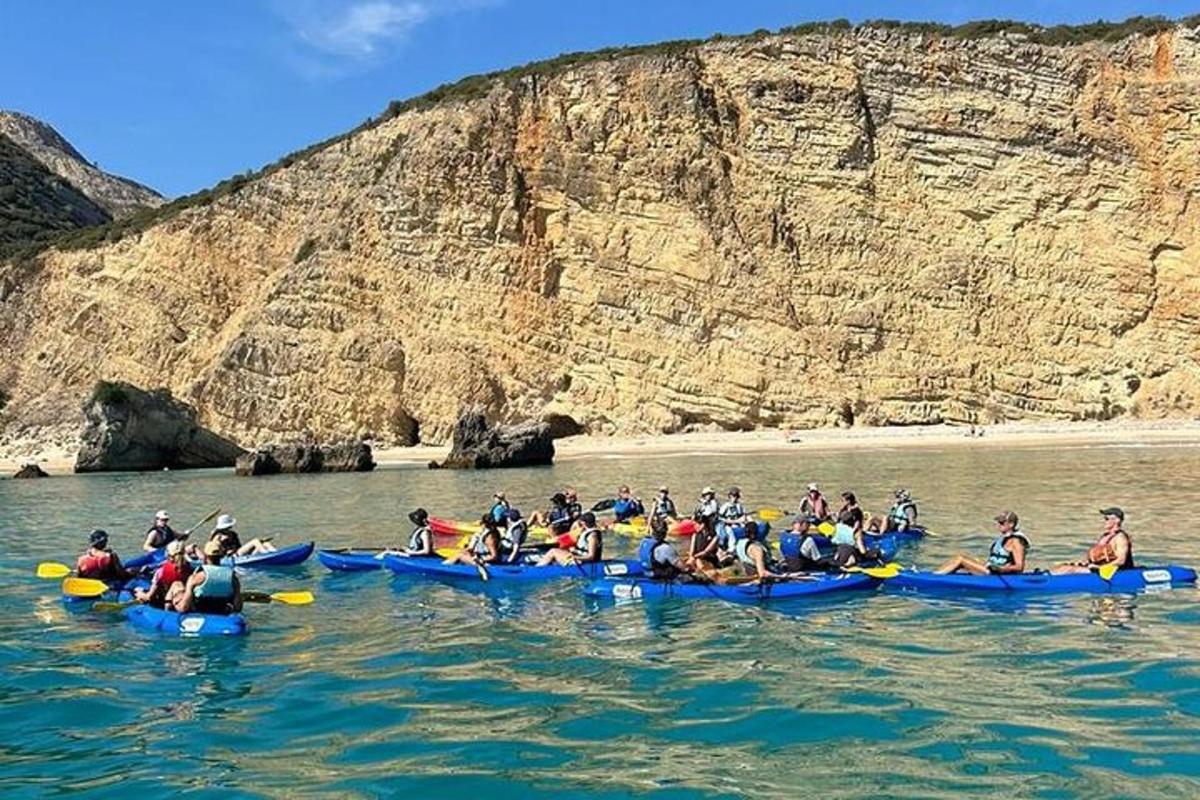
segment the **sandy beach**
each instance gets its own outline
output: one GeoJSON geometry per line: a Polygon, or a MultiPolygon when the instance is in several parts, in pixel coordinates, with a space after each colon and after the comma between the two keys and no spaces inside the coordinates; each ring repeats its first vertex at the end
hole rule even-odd
{"type": "MultiPolygon", "coordinates": [[[[972,447],[1061,447],[1177,445],[1200,445],[1200,420],[1164,420],[1152,421],[1070,422],[1037,422],[984,426],[916,426],[908,427],[710,432],[624,437],[575,436],[556,442],[558,461],[587,458],[629,458],[641,456],[685,456],[728,453],[841,450],[865,448],[876,449],[972,447]]],[[[10,441],[0,446],[0,475],[10,475],[30,460],[52,475],[72,474],[74,447],[62,444],[41,448],[33,443],[10,441]]],[[[419,465],[445,457],[450,447],[422,445],[414,447],[377,448],[374,455],[381,468],[419,465]]]]}

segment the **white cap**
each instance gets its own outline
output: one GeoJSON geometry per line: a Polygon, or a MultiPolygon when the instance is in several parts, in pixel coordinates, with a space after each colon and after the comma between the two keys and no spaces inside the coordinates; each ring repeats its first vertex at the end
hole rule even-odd
{"type": "Polygon", "coordinates": [[[819,491],[819,486],[815,483],[810,483],[807,487],[807,491],[819,491]]]}
{"type": "Polygon", "coordinates": [[[218,519],[215,526],[215,530],[224,530],[233,528],[236,524],[236,520],[233,516],[226,514],[222,514],[218,519]]]}
{"type": "Polygon", "coordinates": [[[169,519],[169,513],[165,510],[160,510],[156,512],[155,517],[157,519],[169,519]]]}

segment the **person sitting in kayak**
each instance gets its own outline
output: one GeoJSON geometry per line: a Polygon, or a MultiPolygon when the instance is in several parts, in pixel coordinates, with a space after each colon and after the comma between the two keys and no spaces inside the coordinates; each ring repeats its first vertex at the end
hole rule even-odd
{"type": "Polygon", "coordinates": [[[745,574],[753,576],[760,581],[773,575],[768,565],[771,559],[770,549],[765,540],[765,536],[769,526],[766,522],[759,524],[752,521],[745,524],[745,535],[737,540],[735,548],[735,555],[745,574]]]}
{"type": "Polygon", "coordinates": [[[166,544],[166,559],[155,571],[149,587],[145,589],[139,588],[134,590],[135,599],[139,602],[151,605],[158,608],[169,608],[174,611],[185,588],[185,583],[194,571],[186,556],[184,543],[179,539],[166,544]]]}
{"type": "Polygon", "coordinates": [[[814,518],[799,516],[793,520],[789,533],[799,539],[798,555],[794,557],[785,557],[785,563],[786,569],[791,572],[825,571],[834,567],[832,560],[822,554],[815,530],[812,523],[814,518]]]}
{"type": "Polygon", "coordinates": [[[720,506],[716,498],[714,489],[710,486],[702,488],[692,519],[711,534],[715,534],[717,523],[720,513],[720,506]]]}
{"type": "Polygon", "coordinates": [[[596,518],[593,512],[583,512],[580,519],[581,528],[575,539],[575,544],[570,548],[557,547],[549,550],[536,562],[535,566],[542,567],[554,564],[565,566],[573,564],[598,562],[602,560],[603,544],[603,535],[596,523],[596,518]]]}
{"type": "Polygon", "coordinates": [[[629,486],[624,485],[619,488],[616,499],[612,508],[615,522],[620,523],[627,522],[632,519],[645,516],[645,509],[641,499],[633,496],[629,486]]]}
{"type": "Polygon", "coordinates": [[[816,483],[809,483],[806,493],[800,502],[798,512],[801,517],[816,518],[819,522],[830,518],[828,502],[816,483]]]}
{"type": "Polygon", "coordinates": [[[999,534],[990,546],[987,559],[983,562],[964,555],[955,556],[933,571],[937,574],[948,574],[960,572],[976,575],[1003,574],[1018,574],[1024,572],[1027,553],[1033,548],[1026,534],[1020,530],[1018,514],[1011,511],[1005,511],[994,518],[999,530],[999,534]]]}
{"type": "Polygon", "coordinates": [[[917,507],[908,489],[900,488],[895,491],[895,501],[888,513],[884,532],[896,531],[901,532],[908,530],[916,525],[917,515],[917,507]]]}
{"type": "Polygon", "coordinates": [[[528,522],[530,527],[545,525],[554,536],[562,536],[570,531],[572,521],[567,506],[567,500],[564,493],[558,492],[550,497],[551,508],[545,512],[534,511],[528,522]]]}
{"type": "Polygon", "coordinates": [[[666,520],[670,524],[678,521],[678,516],[675,505],[669,494],[669,488],[665,485],[661,485],[655,499],[652,504],[651,513],[650,515],[652,519],[657,518],[666,520]]]}
{"type": "Polygon", "coordinates": [[[845,492],[842,497],[849,496],[847,503],[839,513],[832,538],[832,542],[836,548],[833,561],[836,566],[847,567],[859,564],[872,559],[872,553],[866,548],[862,526],[862,511],[855,506],[853,493],[845,492]]]}
{"type": "Polygon", "coordinates": [[[506,499],[505,493],[501,491],[496,491],[493,497],[493,504],[488,512],[498,524],[504,525],[507,513],[510,507],[510,505],[506,499]]]}
{"type": "Polygon", "coordinates": [[[146,552],[153,552],[165,547],[171,542],[188,538],[188,533],[179,533],[169,526],[169,516],[166,510],[160,510],[156,513],[154,524],[147,532],[142,548],[146,552]]]}
{"type": "Polygon", "coordinates": [[[714,568],[718,566],[716,534],[716,528],[720,510],[714,489],[709,485],[702,489],[698,503],[692,518],[699,526],[691,537],[688,555],[689,561],[704,560],[714,568]]]}
{"type": "Polygon", "coordinates": [[[572,526],[576,525],[583,514],[583,510],[576,491],[573,487],[564,487],[563,494],[565,501],[566,509],[571,521],[572,526]]]}
{"type": "MultiPolygon", "coordinates": [[[[232,515],[224,514],[219,517],[209,540],[219,542],[225,557],[253,555],[263,553],[275,552],[276,548],[267,540],[258,538],[253,539],[243,544],[240,539],[240,535],[235,531],[236,520],[232,515]]],[[[205,553],[209,550],[205,546],[205,553]]]]}
{"type": "Polygon", "coordinates": [[[505,527],[501,535],[501,549],[504,560],[510,563],[516,562],[521,556],[523,547],[528,536],[528,524],[522,517],[521,512],[515,508],[510,508],[506,514],[505,527]]]}
{"type": "Polygon", "coordinates": [[[232,567],[220,564],[226,552],[218,540],[210,540],[204,547],[204,563],[185,582],[184,589],[177,602],[175,610],[183,613],[192,612],[224,615],[241,611],[242,601],[240,582],[232,567]]]}
{"type": "Polygon", "coordinates": [[[501,560],[501,536],[499,525],[490,512],[481,518],[479,531],[473,535],[467,545],[443,561],[445,565],[462,564],[476,565],[483,564],[495,564],[501,560]]]}
{"type": "Polygon", "coordinates": [[[436,555],[434,547],[434,536],[429,524],[429,513],[423,508],[419,507],[408,514],[409,519],[415,527],[410,534],[406,547],[400,549],[399,553],[412,557],[431,557],[436,555]]]}
{"type": "Polygon", "coordinates": [[[736,546],[739,539],[745,537],[754,523],[741,500],[740,487],[734,486],[729,489],[727,502],[722,505],[718,513],[717,526],[717,546],[722,555],[721,561],[727,561],[736,558],[736,546]]]}
{"type": "Polygon", "coordinates": [[[1116,506],[1100,510],[1100,514],[1104,517],[1104,529],[1098,540],[1089,550],[1085,558],[1075,562],[1057,565],[1051,569],[1051,574],[1068,574],[1085,573],[1113,563],[1120,569],[1134,569],[1133,548],[1131,537],[1123,528],[1124,511],[1116,506]]]}
{"type": "Polygon", "coordinates": [[[666,541],[669,526],[664,518],[655,518],[650,521],[649,533],[640,543],[638,552],[639,560],[646,575],[658,580],[674,580],[697,571],[693,562],[682,560],[674,546],[666,541]]]}
{"type": "Polygon", "coordinates": [[[75,572],[79,577],[106,581],[120,581],[130,577],[130,573],[125,569],[116,553],[109,548],[109,537],[106,531],[94,528],[89,535],[89,545],[86,551],[77,559],[75,572]]]}

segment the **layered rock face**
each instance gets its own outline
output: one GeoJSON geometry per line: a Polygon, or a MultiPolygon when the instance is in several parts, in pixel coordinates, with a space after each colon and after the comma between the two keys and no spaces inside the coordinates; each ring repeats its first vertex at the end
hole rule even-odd
{"type": "Polygon", "coordinates": [[[312,442],[305,442],[289,444],[273,444],[239,456],[235,464],[236,474],[242,476],[258,476],[291,473],[349,472],[371,472],[376,466],[370,446],[363,442],[346,441],[323,446],[312,442]]]}
{"type": "Polygon", "coordinates": [[[478,403],[497,421],[552,418],[603,433],[692,429],[1193,415],[1200,401],[1200,203],[1193,202],[1200,152],[1200,38],[1194,29],[1067,47],[1037,46],[1015,35],[969,41],[869,27],[842,33],[712,42],[678,55],[641,55],[594,62],[398,116],[137,235],[93,251],[51,252],[34,264],[10,265],[0,276],[0,386],[13,397],[4,419],[24,429],[61,424],[97,376],[167,386],[196,406],[205,425],[241,441],[356,436],[396,441],[446,441],[462,408],[478,403]]]}
{"type": "Polygon", "coordinates": [[[144,208],[160,206],[165,200],[158,193],[134,181],[107,173],[90,163],[63,137],[51,126],[28,115],[12,111],[0,111],[0,132],[45,166],[49,171],[64,179],[112,216],[122,217],[144,208]]]}

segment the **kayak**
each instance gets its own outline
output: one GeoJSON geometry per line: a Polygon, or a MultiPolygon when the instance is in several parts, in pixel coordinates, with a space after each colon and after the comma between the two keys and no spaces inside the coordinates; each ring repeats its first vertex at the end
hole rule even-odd
{"type": "Polygon", "coordinates": [[[664,599],[669,598],[692,598],[717,599],[743,603],[820,595],[833,592],[874,588],[880,581],[867,575],[858,573],[810,573],[806,579],[756,584],[723,585],[647,579],[623,580],[606,579],[592,582],[583,590],[587,596],[623,600],[646,598],[664,599]]]}
{"type": "Polygon", "coordinates": [[[197,613],[180,613],[157,608],[147,605],[135,604],[124,609],[125,617],[134,627],[187,637],[244,635],[247,631],[247,626],[244,616],[240,613],[224,615],[197,613]]]}
{"type": "MultiPolygon", "coordinates": [[[[893,559],[900,548],[909,541],[902,535],[890,533],[881,535],[867,534],[864,538],[864,542],[868,548],[880,550],[880,560],[886,562],[893,559]]],[[[797,534],[786,532],[780,536],[780,554],[786,558],[798,558],[801,541],[801,537],[797,534]]],[[[819,549],[823,556],[831,557],[837,549],[829,538],[818,534],[813,537],[819,549]]]]}
{"type": "Polygon", "coordinates": [[[1005,575],[981,575],[958,574],[942,575],[914,570],[903,571],[886,583],[888,587],[900,590],[945,593],[976,592],[1106,593],[1113,592],[1135,592],[1150,588],[1196,583],[1197,573],[1193,570],[1183,566],[1170,565],[1119,570],[1107,581],[1097,573],[1054,575],[1042,572],[1005,575]]]}
{"type": "MultiPolygon", "coordinates": [[[[543,567],[537,567],[530,564],[491,564],[484,566],[490,579],[520,581],[537,581],[579,578],[595,579],[606,576],[641,575],[642,569],[640,562],[629,560],[609,560],[600,562],[583,563],[576,566],[563,566],[554,564],[543,567]]],[[[388,554],[383,560],[385,567],[398,574],[415,574],[429,577],[481,581],[480,574],[474,566],[465,564],[446,565],[438,558],[414,558],[388,554]]]]}
{"type": "MultiPolygon", "coordinates": [[[[479,530],[479,523],[452,520],[441,518],[429,517],[429,527],[435,535],[445,537],[459,537],[473,535],[479,530]]],[[[649,527],[644,523],[623,522],[609,524],[604,530],[617,534],[631,536],[645,536],[649,527]]],[[[680,536],[690,536],[700,527],[694,520],[686,519],[670,525],[669,534],[680,536]]],[[[536,539],[548,539],[552,536],[550,530],[544,526],[534,526],[529,529],[530,542],[536,539]]]]}
{"type": "MultiPolygon", "coordinates": [[[[608,526],[608,530],[622,535],[633,536],[645,536],[648,532],[648,525],[644,522],[616,522],[608,526]]],[[[686,519],[669,525],[668,534],[676,536],[691,536],[701,528],[698,523],[690,519],[686,519]]]]}
{"type": "Polygon", "coordinates": [[[379,556],[381,551],[374,551],[346,549],[327,550],[321,549],[316,552],[317,557],[321,564],[333,571],[353,572],[370,571],[378,570],[383,568],[383,560],[379,556]]]}
{"type": "MultiPolygon", "coordinates": [[[[234,556],[223,559],[222,565],[248,568],[258,568],[292,566],[302,563],[310,557],[316,545],[312,541],[293,545],[270,552],[243,556],[234,556]]],[[[124,563],[125,568],[132,570],[139,570],[147,566],[156,566],[165,560],[165,547],[137,556],[124,563]]],[[[198,565],[200,561],[192,560],[193,565],[198,565]]]]}

